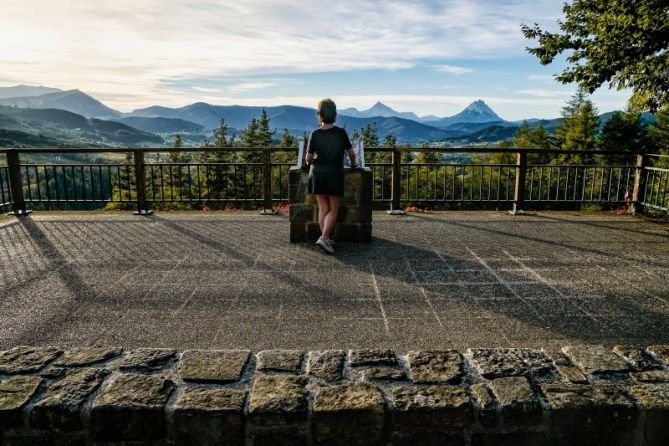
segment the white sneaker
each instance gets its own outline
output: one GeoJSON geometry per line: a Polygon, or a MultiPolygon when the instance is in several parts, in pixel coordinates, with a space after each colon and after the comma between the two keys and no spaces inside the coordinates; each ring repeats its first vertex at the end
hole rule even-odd
{"type": "Polygon", "coordinates": [[[321,237],[320,236],[316,243],[316,245],[320,246],[322,249],[329,253],[333,254],[336,252],[335,251],[331,244],[329,240],[326,240],[321,237]]]}

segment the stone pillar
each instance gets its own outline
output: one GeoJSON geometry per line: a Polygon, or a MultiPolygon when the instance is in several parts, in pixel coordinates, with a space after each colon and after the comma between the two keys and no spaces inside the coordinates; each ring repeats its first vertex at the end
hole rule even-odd
{"type": "MultiPolygon", "coordinates": [[[[372,173],[370,167],[361,169],[346,169],[344,181],[344,195],[339,212],[334,238],[338,242],[370,242],[372,238],[372,173]]],[[[308,178],[308,170],[292,167],[289,174],[289,189],[290,242],[305,242],[316,241],[320,235],[320,230],[317,219],[317,205],[315,196],[307,194],[308,178]]]]}

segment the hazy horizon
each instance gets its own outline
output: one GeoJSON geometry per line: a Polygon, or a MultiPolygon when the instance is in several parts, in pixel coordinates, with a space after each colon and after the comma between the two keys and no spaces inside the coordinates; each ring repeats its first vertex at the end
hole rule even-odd
{"type": "MultiPolygon", "coordinates": [[[[0,35],[6,47],[0,60],[0,86],[39,85],[67,90],[79,89],[123,113],[155,105],[178,107],[200,101],[218,105],[293,105],[313,107],[322,97],[332,97],[340,108],[368,109],[378,100],[400,112],[442,116],[454,115],[476,99],[482,99],[504,119],[555,118],[576,86],[559,84],[551,78],[565,66],[563,60],[545,68],[524,49],[534,43],[523,38],[519,24],[538,22],[551,28],[561,16],[561,3],[548,0],[495,2],[491,0],[401,1],[377,2],[299,3],[281,0],[237,2],[202,0],[187,3],[177,0],[131,2],[127,0],[109,0],[97,5],[83,0],[55,0],[46,5],[34,0],[4,6],[0,22],[0,35]]],[[[623,108],[630,94],[602,88],[591,97],[601,113],[623,108]]]]}

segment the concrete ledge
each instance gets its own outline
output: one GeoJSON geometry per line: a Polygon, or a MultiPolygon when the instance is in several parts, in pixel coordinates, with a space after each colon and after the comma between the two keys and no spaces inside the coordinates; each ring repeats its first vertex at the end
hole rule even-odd
{"type": "Polygon", "coordinates": [[[282,444],[327,445],[595,445],[669,445],[669,344],[645,347],[578,345],[555,350],[511,349],[484,349],[396,352],[384,349],[310,352],[274,350],[253,353],[241,350],[176,352],[166,349],[83,348],[68,350],[56,348],[20,346],[0,353],[0,440],[2,444],[161,445],[271,445],[282,444]]]}

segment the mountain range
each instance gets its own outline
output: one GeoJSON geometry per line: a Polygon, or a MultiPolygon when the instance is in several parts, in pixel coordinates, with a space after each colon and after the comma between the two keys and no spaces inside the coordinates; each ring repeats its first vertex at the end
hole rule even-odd
{"type": "MultiPolygon", "coordinates": [[[[315,109],[289,105],[267,107],[234,105],[222,106],[199,102],[176,108],[154,106],[123,113],[111,108],[89,95],[79,90],[64,91],[52,88],[21,86],[0,88],[0,145],[35,145],[37,136],[44,137],[46,146],[60,140],[60,145],[96,143],[110,145],[153,145],[170,144],[176,133],[181,134],[187,143],[198,144],[211,135],[212,130],[218,127],[223,117],[231,132],[237,133],[266,109],[271,120],[269,125],[278,130],[285,129],[298,136],[318,126],[315,109]]],[[[505,121],[482,100],[476,100],[456,115],[444,117],[432,116],[419,116],[412,112],[399,112],[380,102],[365,110],[346,108],[339,110],[337,123],[351,131],[372,124],[381,138],[392,133],[399,141],[413,144],[440,141],[462,144],[495,142],[512,137],[522,122],[505,121]]],[[[552,132],[560,123],[561,119],[545,120],[528,120],[531,126],[542,125],[552,132]]]]}

